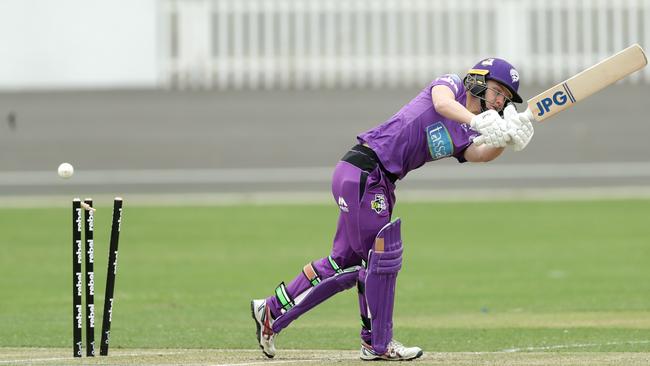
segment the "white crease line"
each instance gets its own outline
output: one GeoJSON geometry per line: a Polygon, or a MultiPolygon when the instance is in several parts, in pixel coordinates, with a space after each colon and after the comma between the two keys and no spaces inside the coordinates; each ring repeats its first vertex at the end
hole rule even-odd
{"type": "MultiPolygon", "coordinates": [[[[512,353],[528,351],[541,351],[570,348],[579,348],[605,346],[631,344],[649,344],[650,340],[642,340],[638,341],[611,342],[601,343],[572,344],[566,345],[555,345],[539,347],[528,347],[507,349],[495,352],[457,352],[460,354],[485,354],[512,353]]],[[[329,358],[325,359],[320,358],[318,359],[280,360],[272,361],[268,360],[242,363],[212,364],[208,364],[208,366],[244,366],[297,363],[302,363],[321,362],[333,359],[329,358]]],[[[160,352],[128,353],[111,355],[111,358],[122,357],[157,356],[179,355],[198,350],[187,350],[182,352],[178,351],[174,352],[160,352]]],[[[58,358],[45,358],[12,360],[1,360],[0,364],[16,364],[38,362],[56,361],[75,360],[79,358],[71,357],[60,357],[58,358]]],[[[324,352],[333,350],[283,350],[283,352],[324,352]]],[[[211,350],[205,350],[203,349],[199,351],[222,351],[253,352],[257,353],[257,350],[225,350],[221,349],[211,350]]],[[[357,358],[349,358],[339,357],[334,360],[351,360],[357,358]]],[[[429,356],[438,352],[428,352],[429,356]]]]}
{"type": "MultiPolygon", "coordinates": [[[[320,362],[331,360],[331,359],[302,359],[298,360],[292,360],[260,361],[244,363],[213,364],[199,363],[188,363],[184,362],[180,363],[149,364],[147,362],[147,366],[171,366],[175,365],[192,366],[241,366],[264,365],[280,364],[299,363],[303,364],[307,363],[320,362]]],[[[352,360],[350,359],[343,359],[337,358],[336,361],[343,360],[352,360]]]]}
{"type": "Polygon", "coordinates": [[[502,350],[501,352],[510,353],[520,352],[525,351],[539,351],[559,349],[570,348],[582,348],[589,347],[606,346],[613,345],[636,344],[646,344],[650,343],[650,340],[644,340],[640,341],[611,342],[602,343],[580,344],[556,345],[539,347],[535,347],[515,348],[502,350]]]}
{"type": "MultiPolygon", "coordinates": [[[[0,364],[6,364],[25,363],[38,362],[56,361],[75,360],[83,358],[69,357],[53,357],[51,358],[22,359],[18,360],[0,360],[0,364]]],[[[119,357],[127,357],[150,356],[162,355],[166,356],[171,355],[176,355],[186,353],[184,352],[147,352],[145,353],[117,354],[109,356],[112,358],[119,357]]],[[[97,358],[101,358],[104,356],[97,356],[97,358]]]]}
{"type": "MultiPolygon", "coordinates": [[[[193,350],[189,349],[184,351],[166,352],[160,352],[154,351],[150,352],[130,353],[120,353],[110,355],[110,358],[125,357],[154,356],[159,356],[180,355],[198,351],[212,351],[221,352],[226,351],[242,353],[242,352],[253,353],[258,353],[261,351],[255,350],[248,350],[244,349],[240,350],[225,350],[221,349],[209,350],[199,349],[193,350]]],[[[76,360],[82,358],[68,357],[53,357],[49,358],[22,359],[18,360],[0,360],[0,364],[10,364],[23,363],[40,362],[57,361],[76,360]]],[[[215,364],[210,366],[224,366],[228,365],[235,366],[239,366],[263,364],[278,364],[285,363],[308,362],[319,362],[323,359],[313,360],[287,360],[265,361],[259,361],[251,363],[225,364],[215,364]]],[[[283,350],[283,352],[291,353],[302,352],[322,352],[326,350],[283,350]]]]}
{"type": "Polygon", "coordinates": [[[265,361],[260,361],[245,363],[239,363],[217,364],[210,364],[207,366],[242,366],[263,365],[278,364],[301,363],[320,362],[325,361],[322,359],[303,359],[299,360],[265,361]]]}

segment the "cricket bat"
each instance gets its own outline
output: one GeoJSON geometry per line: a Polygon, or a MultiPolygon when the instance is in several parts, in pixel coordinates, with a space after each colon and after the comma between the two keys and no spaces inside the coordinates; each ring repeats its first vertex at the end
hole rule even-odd
{"type": "Polygon", "coordinates": [[[643,50],[638,44],[635,44],[586,69],[563,82],[558,84],[528,100],[526,112],[531,119],[541,122],[571,107],[576,103],[583,100],[597,92],[640,69],[647,65],[647,58],[643,50]]]}

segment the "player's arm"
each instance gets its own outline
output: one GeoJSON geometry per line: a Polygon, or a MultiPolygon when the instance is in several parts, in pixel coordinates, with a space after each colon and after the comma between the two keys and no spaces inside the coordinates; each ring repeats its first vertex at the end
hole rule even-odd
{"type": "Polygon", "coordinates": [[[464,155],[465,159],[469,162],[488,162],[497,158],[504,151],[504,147],[491,147],[487,145],[483,144],[484,145],[471,144],[465,151],[464,155]]]}
{"type": "Polygon", "coordinates": [[[476,116],[469,111],[461,104],[456,100],[453,91],[448,87],[444,85],[435,85],[431,90],[432,102],[437,113],[448,119],[462,123],[470,124],[471,120],[476,116]]]}
{"type": "MultiPolygon", "coordinates": [[[[499,113],[493,110],[488,110],[476,116],[456,100],[453,91],[448,87],[444,85],[435,85],[431,91],[432,102],[437,113],[450,120],[470,125],[472,129],[480,133],[486,137],[480,141],[483,143],[494,148],[501,147],[505,147],[510,138],[505,132],[505,121],[500,117],[499,113]]],[[[484,152],[480,154],[481,159],[491,157],[487,160],[478,160],[481,161],[488,161],[494,159],[500,152],[493,157],[491,153],[484,152]]]]}
{"type": "MultiPolygon", "coordinates": [[[[433,105],[437,112],[446,118],[452,120],[462,123],[470,124],[475,115],[469,111],[461,104],[456,101],[452,90],[446,86],[442,85],[437,85],[433,87],[431,92],[433,105]]],[[[486,145],[481,145],[471,144],[465,151],[464,156],[467,161],[472,162],[487,162],[495,159],[504,151],[504,147],[493,147],[486,145]]]]}

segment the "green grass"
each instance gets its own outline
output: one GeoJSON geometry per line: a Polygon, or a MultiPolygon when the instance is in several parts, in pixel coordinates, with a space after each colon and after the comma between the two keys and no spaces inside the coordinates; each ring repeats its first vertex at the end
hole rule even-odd
{"type": "MultiPolygon", "coordinates": [[[[562,352],[588,351],[607,352],[650,352],[650,200],[634,201],[446,203],[399,204],[395,213],[402,218],[406,258],[399,277],[395,314],[395,336],[405,343],[416,343],[431,352],[523,350],[562,352]]],[[[307,261],[328,255],[339,209],[333,205],[185,207],[130,207],[126,199],[123,219],[111,343],[113,348],[256,348],[249,310],[250,298],[268,296],[279,282],[291,280],[307,261]]],[[[0,209],[0,347],[68,347],[71,343],[71,210],[62,208],[43,209],[0,209]]],[[[359,324],[356,291],[351,290],[333,298],[287,328],[278,340],[279,348],[336,349],[357,349],[359,324]]],[[[110,206],[100,206],[96,215],[96,327],[100,329],[110,221],[110,206]]]]}

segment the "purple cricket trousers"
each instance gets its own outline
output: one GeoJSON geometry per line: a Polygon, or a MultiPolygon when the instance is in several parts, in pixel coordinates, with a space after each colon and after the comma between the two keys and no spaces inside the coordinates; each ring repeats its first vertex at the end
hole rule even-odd
{"type": "Polygon", "coordinates": [[[334,200],[340,209],[337,227],[330,255],[307,264],[299,274],[285,286],[283,282],[276,290],[276,295],[269,296],[266,300],[273,316],[276,320],[272,330],[278,332],[303,313],[338,292],[357,285],[359,292],[359,301],[362,324],[361,337],[366,343],[370,343],[370,326],[367,317],[367,304],[364,296],[365,264],[377,234],[383,226],[390,222],[392,211],[395,201],[395,177],[382,168],[372,150],[362,145],[357,145],[345,155],[335,168],[332,180],[332,192],[334,200]],[[331,278],[327,286],[322,286],[319,290],[318,299],[308,298],[313,304],[301,304],[300,309],[293,307],[314,287],[331,278]],[[336,278],[336,286],[330,283],[336,278]]]}

